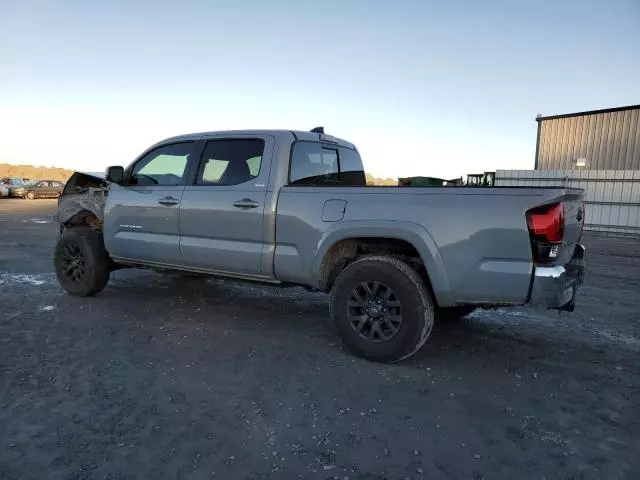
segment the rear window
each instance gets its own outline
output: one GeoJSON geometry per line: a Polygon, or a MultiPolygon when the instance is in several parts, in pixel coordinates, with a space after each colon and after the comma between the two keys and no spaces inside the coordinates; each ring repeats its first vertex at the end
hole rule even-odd
{"type": "Polygon", "coordinates": [[[316,142],[302,142],[294,143],[291,154],[289,185],[339,186],[366,186],[366,180],[361,160],[358,152],[353,149],[335,145],[316,142]]]}
{"type": "Polygon", "coordinates": [[[259,175],[264,147],[264,139],[252,139],[238,138],[236,139],[227,139],[213,140],[208,142],[204,151],[197,178],[197,185],[224,186],[240,185],[254,179],[259,175]]]}

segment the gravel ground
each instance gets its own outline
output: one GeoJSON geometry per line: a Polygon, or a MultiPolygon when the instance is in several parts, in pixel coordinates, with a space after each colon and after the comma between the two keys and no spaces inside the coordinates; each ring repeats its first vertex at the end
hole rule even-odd
{"type": "Polygon", "coordinates": [[[55,202],[1,200],[0,211],[0,479],[114,478],[241,479],[479,479],[640,478],[640,314],[640,241],[587,236],[587,279],[573,315],[522,308],[479,312],[461,324],[436,327],[426,347],[410,361],[388,367],[351,357],[340,345],[329,320],[327,297],[297,289],[282,289],[218,280],[187,280],[140,270],[118,271],[105,291],[93,299],[65,296],[54,279],[51,254],[56,235],[55,202]]]}

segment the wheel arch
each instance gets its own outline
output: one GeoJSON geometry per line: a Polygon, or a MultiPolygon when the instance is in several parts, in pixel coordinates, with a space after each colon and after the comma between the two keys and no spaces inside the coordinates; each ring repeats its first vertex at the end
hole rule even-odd
{"type": "MultiPolygon", "coordinates": [[[[329,290],[338,274],[350,263],[354,260],[368,254],[383,254],[404,258],[409,260],[417,254],[415,258],[424,269],[421,273],[430,287],[438,305],[446,306],[455,304],[444,264],[434,240],[425,228],[415,223],[400,221],[360,221],[356,222],[342,222],[326,232],[319,242],[312,268],[313,278],[317,279],[317,287],[324,291],[329,290]]],[[[419,264],[413,267],[419,269],[419,264]]]]}
{"type": "Polygon", "coordinates": [[[82,209],[61,223],[61,228],[66,229],[75,227],[86,226],[93,230],[101,232],[102,228],[102,220],[93,212],[87,209],[82,209]]]}

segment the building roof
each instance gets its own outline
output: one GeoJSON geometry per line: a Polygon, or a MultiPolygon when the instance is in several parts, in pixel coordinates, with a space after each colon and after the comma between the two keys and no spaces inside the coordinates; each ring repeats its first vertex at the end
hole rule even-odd
{"type": "Polygon", "coordinates": [[[640,104],[635,105],[631,105],[605,109],[595,110],[564,114],[548,116],[540,116],[536,117],[536,121],[539,122],[543,120],[547,120],[582,116],[596,114],[609,113],[622,111],[629,110],[640,109],[640,104]]]}

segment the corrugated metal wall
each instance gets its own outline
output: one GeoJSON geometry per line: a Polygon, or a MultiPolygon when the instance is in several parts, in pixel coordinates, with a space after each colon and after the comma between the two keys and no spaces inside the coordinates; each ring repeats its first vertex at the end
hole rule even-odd
{"type": "Polygon", "coordinates": [[[585,189],[585,230],[640,236],[640,170],[631,171],[625,170],[566,170],[562,171],[498,170],[496,174],[495,186],[531,186],[535,187],[554,186],[560,186],[585,189]]]}
{"type": "Polygon", "coordinates": [[[559,118],[539,119],[539,139],[538,143],[536,169],[541,170],[571,170],[580,168],[595,170],[640,170],[640,107],[616,111],[575,116],[567,116],[559,118]],[[585,167],[578,167],[576,161],[583,157],[586,161],[585,167]]]}

